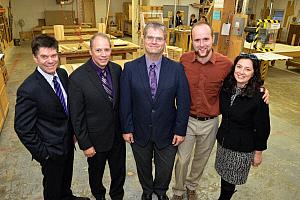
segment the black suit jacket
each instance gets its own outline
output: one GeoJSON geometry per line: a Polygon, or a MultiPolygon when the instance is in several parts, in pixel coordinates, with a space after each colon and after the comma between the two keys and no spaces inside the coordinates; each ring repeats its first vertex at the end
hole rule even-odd
{"type": "Polygon", "coordinates": [[[163,148],[171,144],[174,134],[185,136],[187,127],[190,105],[190,94],[187,79],[183,69],[183,65],[173,61],[165,57],[162,58],[160,73],[157,91],[154,99],[152,99],[146,63],[145,56],[143,56],[135,60],[127,63],[126,63],[121,76],[121,102],[120,111],[122,130],[124,133],[133,132],[135,142],[143,146],[147,144],[152,139],[159,148],[163,148]]]}
{"type": "Polygon", "coordinates": [[[181,16],[177,16],[176,14],[176,18],[175,27],[176,27],[183,24],[181,18],[181,16]]]}
{"type": "Polygon", "coordinates": [[[123,141],[122,135],[120,131],[119,118],[119,79],[121,72],[121,67],[115,63],[109,61],[108,66],[110,70],[112,79],[114,96],[114,102],[111,103],[103,87],[95,69],[93,68],[91,59],[78,68],[70,75],[69,94],[70,98],[69,101],[71,118],[75,133],[77,137],[79,145],[82,150],[85,150],[93,146],[97,152],[103,152],[108,151],[111,149],[114,142],[123,141]]]}
{"type": "MultiPolygon", "coordinates": [[[[17,91],[17,97],[15,109],[15,118],[14,127],[17,134],[21,141],[30,152],[35,160],[42,162],[49,156],[54,159],[63,155],[66,155],[69,151],[73,150],[74,145],[73,140],[73,130],[68,116],[64,111],[63,107],[53,89],[42,75],[36,70],[20,85],[17,91]]],[[[57,69],[57,73],[66,92],[67,92],[68,82],[68,76],[65,70],[61,69],[57,69]]]]}
{"type": "Polygon", "coordinates": [[[267,140],[269,136],[270,132],[270,126],[269,109],[267,104],[262,100],[263,93],[258,93],[251,97],[247,97],[237,96],[232,105],[230,107],[231,95],[222,89],[220,96],[220,106],[222,117],[222,121],[220,126],[218,130],[217,137],[218,143],[223,147],[236,151],[247,152],[251,152],[255,150],[261,151],[267,149],[267,140]]]}

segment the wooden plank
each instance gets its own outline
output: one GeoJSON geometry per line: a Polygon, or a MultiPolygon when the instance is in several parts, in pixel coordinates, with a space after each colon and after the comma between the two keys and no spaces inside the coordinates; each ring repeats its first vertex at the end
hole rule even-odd
{"type": "Polygon", "coordinates": [[[1,119],[0,120],[0,125],[2,126],[5,119],[8,113],[9,105],[8,97],[5,83],[4,79],[2,75],[2,70],[0,69],[1,74],[0,77],[0,111],[2,115],[3,119],[1,119]],[[3,123],[2,121],[3,120],[3,123]]]}
{"type": "Polygon", "coordinates": [[[0,133],[1,135],[1,131],[3,127],[5,119],[2,109],[0,107],[0,133]]]}
{"type": "MultiPolygon", "coordinates": [[[[7,113],[8,109],[8,101],[7,94],[5,93],[4,95],[6,94],[6,96],[1,97],[3,96],[1,95],[5,89],[5,92],[6,92],[6,89],[4,79],[2,75],[2,71],[0,67],[0,131],[2,130],[4,123],[5,120],[8,112],[7,113]],[[7,106],[5,106],[5,101],[6,103],[7,101],[7,106]],[[5,107],[2,107],[2,103],[4,106],[5,107]]],[[[2,57],[3,59],[3,56],[2,57]]]]}
{"type": "Polygon", "coordinates": [[[0,102],[4,117],[6,118],[7,114],[8,114],[9,104],[8,97],[7,93],[6,86],[4,85],[1,90],[0,93],[0,102]]]}
{"type": "Polygon", "coordinates": [[[0,71],[2,76],[0,78],[1,78],[0,83],[0,87],[2,84],[2,77],[5,85],[8,80],[8,76],[7,69],[5,65],[4,56],[4,54],[0,54],[0,69],[1,69],[0,71]]]}
{"type": "MultiPolygon", "coordinates": [[[[67,35],[81,35],[90,34],[94,34],[98,32],[98,29],[96,28],[84,28],[66,29],[65,27],[64,32],[65,37],[67,35]]],[[[54,30],[52,29],[46,29],[41,31],[43,32],[41,33],[49,35],[54,35],[54,30]]]]}

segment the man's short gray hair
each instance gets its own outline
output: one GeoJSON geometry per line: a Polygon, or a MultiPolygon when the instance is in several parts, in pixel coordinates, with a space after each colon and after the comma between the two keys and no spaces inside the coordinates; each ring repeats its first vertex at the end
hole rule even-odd
{"type": "Polygon", "coordinates": [[[151,28],[154,29],[158,29],[162,31],[164,36],[164,39],[168,38],[167,37],[167,29],[163,24],[156,22],[149,22],[151,23],[147,23],[144,29],[144,32],[143,33],[145,38],[147,34],[149,29],[151,28]]]}

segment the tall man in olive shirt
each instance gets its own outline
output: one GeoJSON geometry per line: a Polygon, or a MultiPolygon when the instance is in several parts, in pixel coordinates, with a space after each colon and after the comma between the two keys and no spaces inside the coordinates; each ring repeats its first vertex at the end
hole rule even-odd
{"type": "MultiPolygon", "coordinates": [[[[211,26],[205,22],[197,22],[192,29],[192,40],[194,51],[185,53],[181,57],[180,61],[183,65],[188,79],[191,97],[190,115],[186,135],[184,142],[179,145],[175,165],[175,184],[173,187],[173,196],[172,200],[183,200],[183,195],[186,191],[189,200],[196,200],[197,198],[196,189],[214,145],[219,122],[218,117],[220,113],[219,106],[219,92],[222,86],[223,81],[229,73],[233,65],[229,58],[219,53],[213,51],[212,47],[213,39],[213,32],[211,26]],[[191,162],[191,169],[188,174],[188,167],[193,150],[194,148],[194,156],[191,162]]],[[[263,98],[268,102],[268,93],[267,91],[263,98]]]]}

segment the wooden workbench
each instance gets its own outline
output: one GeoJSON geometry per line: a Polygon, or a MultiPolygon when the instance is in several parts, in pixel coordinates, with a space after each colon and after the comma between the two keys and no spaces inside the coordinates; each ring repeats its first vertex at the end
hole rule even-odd
{"type": "MultiPolygon", "coordinates": [[[[297,61],[300,56],[300,46],[293,46],[284,44],[276,43],[275,46],[274,51],[271,52],[273,53],[280,54],[280,55],[292,57],[286,62],[286,66],[288,69],[288,66],[294,66],[299,67],[299,65],[297,61]],[[291,60],[294,58],[298,58],[297,59],[296,61],[291,60]]],[[[258,52],[257,50],[252,47],[254,46],[245,41],[244,46],[244,52],[258,52]]],[[[265,69],[269,67],[269,63],[268,61],[264,61],[261,65],[266,65],[261,68],[264,69],[265,69]]],[[[274,64],[275,60],[272,60],[272,67],[274,64]]]]}
{"type": "Polygon", "coordinates": [[[271,52],[266,52],[264,53],[254,53],[261,62],[260,70],[261,74],[262,80],[265,80],[267,76],[269,66],[269,62],[271,61],[282,60],[288,60],[293,59],[292,57],[279,54],[271,52]]]}
{"type": "MultiPolygon", "coordinates": [[[[274,53],[287,56],[294,57],[300,57],[300,46],[293,46],[284,44],[276,43],[275,46],[274,51],[271,51],[274,53]]],[[[249,53],[250,51],[254,52],[258,52],[257,50],[252,47],[254,46],[245,41],[244,46],[244,52],[248,52],[249,53]],[[250,47],[251,45],[251,49],[250,47]]]]}
{"type": "Polygon", "coordinates": [[[288,69],[289,66],[297,67],[300,68],[300,57],[295,57],[293,58],[295,59],[286,61],[286,68],[288,69]]]}
{"type": "MultiPolygon", "coordinates": [[[[62,40],[58,40],[60,44],[70,43],[74,43],[82,41],[89,41],[93,35],[89,34],[85,35],[82,35],[78,36],[80,35],[70,36],[64,36],[64,39],[62,40]]],[[[105,34],[111,39],[116,39],[116,37],[112,35],[108,34],[105,34]]]]}
{"type": "MultiPolygon", "coordinates": [[[[75,63],[73,64],[65,64],[60,66],[60,68],[62,68],[66,70],[69,76],[74,70],[75,70],[79,67],[85,63],[75,63]]],[[[127,62],[132,61],[130,60],[113,60],[115,61],[111,61],[120,65],[122,69],[124,68],[124,64],[127,62]]]]}
{"type": "MultiPolygon", "coordinates": [[[[80,28],[82,29],[77,28],[73,28],[69,29],[70,28],[64,28],[64,35],[67,36],[73,36],[71,35],[75,36],[81,34],[79,35],[83,35],[94,34],[98,32],[98,29],[96,28],[80,28]]],[[[41,33],[49,35],[54,35],[54,29],[46,29],[41,31],[43,32],[41,33]]]]}
{"type": "Polygon", "coordinates": [[[171,34],[175,34],[175,46],[182,48],[183,52],[191,51],[191,30],[189,29],[183,30],[176,28],[169,28],[167,32],[167,45],[170,45],[170,36],[171,34]]]}
{"type": "MultiPolygon", "coordinates": [[[[32,29],[33,34],[34,36],[38,35],[42,33],[42,31],[47,30],[51,30],[55,29],[53,27],[53,25],[49,26],[37,26],[32,29]]],[[[78,29],[79,27],[84,28],[91,28],[91,26],[89,25],[64,25],[64,28],[67,29],[73,29],[71,30],[78,29]]]]}
{"type": "MultiPolygon", "coordinates": [[[[66,64],[68,59],[85,58],[90,57],[89,50],[89,42],[86,41],[82,43],[63,44],[59,44],[59,50],[60,60],[61,64],[66,64]]],[[[126,59],[126,53],[131,53],[136,52],[139,48],[139,46],[135,44],[130,42],[118,39],[116,40],[110,40],[116,45],[112,46],[112,50],[111,55],[122,55],[122,59],[126,59]]]]}

